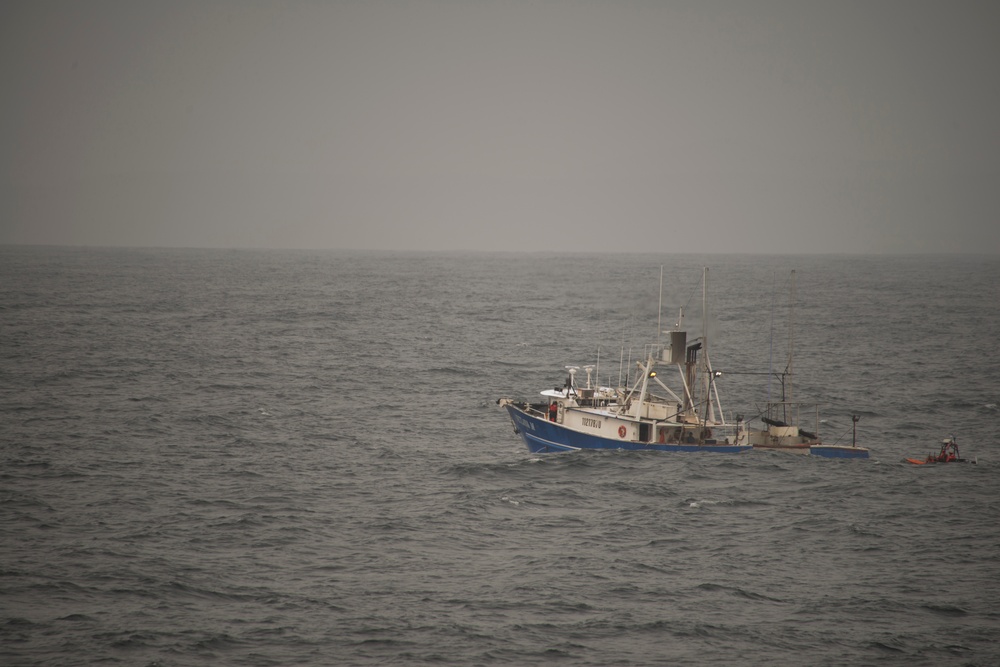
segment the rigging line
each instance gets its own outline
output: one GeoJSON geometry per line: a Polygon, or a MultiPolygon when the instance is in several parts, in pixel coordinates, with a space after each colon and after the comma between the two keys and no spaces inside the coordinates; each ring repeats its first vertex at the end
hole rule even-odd
{"type": "Polygon", "coordinates": [[[776,373],[772,371],[739,371],[725,370],[721,371],[726,375],[768,375],[773,376],[780,375],[780,373],[776,373]]]}
{"type": "Polygon", "coordinates": [[[701,286],[701,281],[700,279],[692,285],[691,291],[686,301],[683,306],[685,310],[688,310],[691,303],[694,298],[698,296],[698,292],[701,286]]]}
{"type": "Polygon", "coordinates": [[[847,428],[841,435],[836,438],[832,444],[835,445],[839,443],[847,434],[853,428],[853,424],[852,427],[847,428]]]}
{"type": "Polygon", "coordinates": [[[760,418],[765,415],[765,411],[761,409],[759,405],[755,403],[754,408],[757,412],[755,415],[745,417],[743,422],[749,424],[752,420],[760,418]]]}

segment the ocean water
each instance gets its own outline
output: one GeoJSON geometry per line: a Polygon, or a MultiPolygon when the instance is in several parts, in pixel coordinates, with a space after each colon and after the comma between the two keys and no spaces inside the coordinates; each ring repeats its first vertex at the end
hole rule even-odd
{"type": "Polygon", "coordinates": [[[1000,651],[1000,258],[911,257],[442,254],[0,247],[0,664],[9,665],[877,665],[998,665],[1000,651]],[[857,440],[873,452],[868,461],[835,461],[762,452],[728,455],[598,452],[540,456],[529,455],[495,399],[528,398],[563,381],[564,366],[598,363],[601,380],[616,379],[634,351],[676,320],[682,306],[687,323],[709,330],[726,413],[752,415],[778,388],[767,373],[785,366],[792,341],[795,397],[823,403],[821,431],[827,441],[852,441],[852,415],[858,415],[857,440]],[[951,433],[977,465],[911,466],[902,459],[925,456],[951,433]],[[701,277],[707,265],[709,316],[701,319],[701,277]]]}

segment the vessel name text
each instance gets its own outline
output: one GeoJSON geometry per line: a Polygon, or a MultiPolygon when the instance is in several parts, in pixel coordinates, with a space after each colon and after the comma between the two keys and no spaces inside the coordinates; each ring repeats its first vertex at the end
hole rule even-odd
{"type": "Polygon", "coordinates": [[[521,426],[530,430],[534,431],[535,429],[534,424],[527,420],[523,419],[519,417],[515,417],[516,422],[521,426]]]}

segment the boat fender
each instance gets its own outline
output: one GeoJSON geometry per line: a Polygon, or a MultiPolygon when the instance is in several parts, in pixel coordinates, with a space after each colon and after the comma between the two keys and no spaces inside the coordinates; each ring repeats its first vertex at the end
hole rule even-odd
{"type": "Polygon", "coordinates": [[[621,425],[618,430],[618,434],[620,438],[625,438],[627,431],[625,426],[621,425]]]}

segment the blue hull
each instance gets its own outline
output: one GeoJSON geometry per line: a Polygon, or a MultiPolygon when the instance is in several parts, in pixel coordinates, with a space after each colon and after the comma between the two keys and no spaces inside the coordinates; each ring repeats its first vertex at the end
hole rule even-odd
{"type": "Polygon", "coordinates": [[[798,455],[807,455],[824,458],[851,459],[869,459],[869,450],[862,447],[839,445],[827,445],[819,444],[808,446],[804,445],[790,446],[758,445],[753,448],[763,451],[769,451],[791,453],[798,455]]]}
{"type": "Polygon", "coordinates": [[[584,450],[622,450],[645,451],[737,453],[753,450],[752,446],[747,445],[693,444],[675,444],[645,443],[626,440],[618,440],[596,436],[565,428],[559,424],[527,414],[513,405],[507,405],[506,408],[519,434],[531,453],[549,453],[584,450]]]}
{"type": "Polygon", "coordinates": [[[810,447],[810,455],[829,458],[869,459],[869,453],[867,449],[859,447],[817,445],[810,447]]]}

